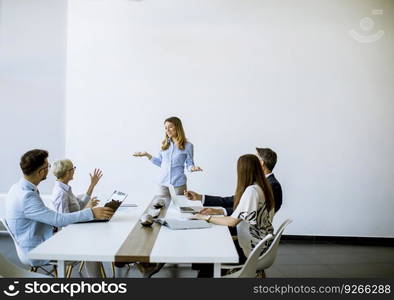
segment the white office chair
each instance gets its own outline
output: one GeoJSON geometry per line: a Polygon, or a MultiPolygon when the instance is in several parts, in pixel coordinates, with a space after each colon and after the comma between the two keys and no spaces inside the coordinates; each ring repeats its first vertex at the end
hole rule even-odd
{"type": "Polygon", "coordinates": [[[266,242],[267,242],[273,239],[273,235],[272,234],[268,234],[267,236],[256,245],[248,257],[244,265],[223,265],[222,264],[221,269],[241,269],[237,271],[228,275],[222,276],[222,278],[252,278],[256,277],[257,266],[257,262],[259,258],[260,253],[262,252],[266,242]]]}
{"type": "Polygon", "coordinates": [[[264,253],[264,254],[259,257],[256,270],[259,271],[263,271],[271,267],[275,260],[277,255],[277,253],[279,246],[280,240],[283,233],[286,228],[292,221],[291,219],[287,219],[280,225],[277,231],[274,235],[274,239],[270,246],[269,247],[264,253]]]}
{"type": "Polygon", "coordinates": [[[9,278],[50,278],[50,276],[34,272],[31,272],[15,265],[10,262],[4,257],[0,254],[0,277],[9,278]]]}
{"type": "MultiPolygon", "coordinates": [[[[259,271],[263,271],[271,267],[274,262],[276,258],[280,240],[283,233],[285,229],[292,221],[291,219],[287,219],[280,225],[277,231],[274,236],[274,240],[266,251],[257,259],[255,267],[255,271],[254,275],[249,277],[256,277],[256,273],[259,271]]],[[[221,269],[236,269],[241,268],[241,270],[231,274],[223,277],[240,277],[240,272],[244,266],[247,264],[250,257],[255,251],[255,249],[266,239],[263,239],[253,250],[248,259],[245,263],[245,265],[233,266],[229,265],[223,265],[221,269]]],[[[272,240],[272,234],[265,237],[271,236],[272,240]]],[[[260,249],[257,253],[261,253],[260,249]]],[[[253,267],[248,267],[251,268],[253,267]]]]}
{"type": "Polygon", "coordinates": [[[46,274],[52,276],[57,277],[57,268],[56,270],[57,264],[55,263],[50,263],[46,265],[40,266],[33,266],[30,260],[25,256],[16,239],[12,233],[5,218],[1,218],[0,220],[3,225],[6,229],[8,233],[11,237],[14,243],[17,253],[18,257],[22,264],[29,266],[31,272],[37,272],[38,269],[42,269],[46,274]],[[44,266],[52,266],[53,270],[49,271],[44,268],[44,266]]]}

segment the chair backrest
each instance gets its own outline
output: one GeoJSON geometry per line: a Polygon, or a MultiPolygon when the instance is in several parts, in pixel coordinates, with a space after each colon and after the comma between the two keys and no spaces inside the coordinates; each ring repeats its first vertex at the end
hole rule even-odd
{"type": "Polygon", "coordinates": [[[256,269],[259,256],[263,249],[266,243],[267,242],[273,239],[273,234],[269,234],[263,238],[254,248],[248,257],[245,263],[242,268],[238,273],[238,277],[245,278],[252,278],[256,277],[256,269]]]}
{"type": "Polygon", "coordinates": [[[291,219],[286,219],[280,226],[278,230],[274,235],[274,239],[270,246],[264,253],[264,254],[259,257],[257,263],[257,271],[261,271],[271,267],[274,262],[276,258],[280,240],[283,233],[285,229],[292,221],[291,219]]]}
{"type": "Polygon", "coordinates": [[[5,218],[1,218],[0,220],[3,225],[6,229],[11,237],[14,243],[17,253],[19,259],[22,263],[23,264],[30,266],[31,264],[30,260],[28,260],[23,251],[20,247],[17,241],[8,225],[8,224],[5,218]]]}
{"type": "Polygon", "coordinates": [[[31,272],[21,268],[13,264],[0,254],[0,277],[11,278],[50,278],[50,276],[49,276],[35,272],[31,272]]]}

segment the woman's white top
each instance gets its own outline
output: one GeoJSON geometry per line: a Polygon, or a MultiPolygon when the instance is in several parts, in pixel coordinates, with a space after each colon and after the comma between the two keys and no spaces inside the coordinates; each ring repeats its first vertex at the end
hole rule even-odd
{"type": "MultiPolygon", "coordinates": [[[[247,187],[242,195],[239,203],[231,216],[231,217],[242,220],[237,226],[237,234],[239,243],[246,257],[247,257],[255,246],[268,234],[273,233],[273,229],[272,222],[274,214],[274,207],[269,211],[267,210],[264,194],[260,186],[256,184],[247,187]]],[[[266,249],[269,245],[267,242],[266,249]]]]}
{"type": "Polygon", "coordinates": [[[59,181],[55,181],[55,185],[52,194],[53,204],[56,211],[62,213],[68,213],[78,211],[84,208],[90,198],[87,194],[80,195],[76,196],[73,194],[71,186],[70,186],[59,181]]]}

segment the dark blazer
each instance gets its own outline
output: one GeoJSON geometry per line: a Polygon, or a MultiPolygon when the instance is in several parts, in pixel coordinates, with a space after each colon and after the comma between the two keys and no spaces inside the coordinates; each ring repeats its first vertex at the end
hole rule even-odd
{"type": "MultiPolygon", "coordinates": [[[[205,199],[204,206],[219,206],[225,208],[228,216],[230,216],[233,212],[233,206],[234,196],[226,197],[213,196],[205,195],[205,199]]],[[[272,190],[274,198],[275,206],[275,213],[279,210],[282,204],[282,190],[281,186],[279,182],[275,177],[273,173],[271,175],[267,177],[267,180],[271,185],[272,190]]]]}

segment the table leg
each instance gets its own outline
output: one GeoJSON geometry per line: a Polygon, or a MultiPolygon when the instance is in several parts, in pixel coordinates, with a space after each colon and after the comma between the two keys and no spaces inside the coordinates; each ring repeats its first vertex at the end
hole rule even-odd
{"type": "Polygon", "coordinates": [[[219,263],[215,263],[214,266],[214,278],[220,278],[221,276],[221,264],[219,263]]]}
{"type": "Polygon", "coordinates": [[[63,260],[58,260],[57,271],[58,269],[58,278],[65,278],[65,261],[63,260]]]}

